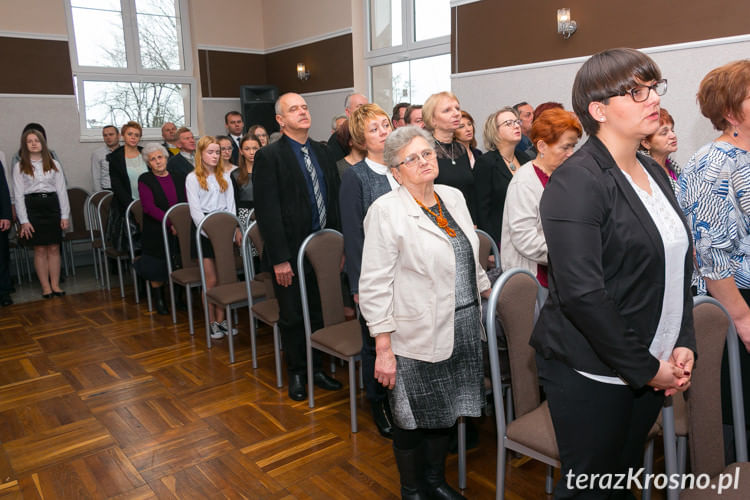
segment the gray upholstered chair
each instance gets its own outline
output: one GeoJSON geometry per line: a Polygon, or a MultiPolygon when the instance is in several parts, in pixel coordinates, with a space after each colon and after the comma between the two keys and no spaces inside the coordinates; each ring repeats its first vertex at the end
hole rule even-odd
{"type": "MultiPolygon", "coordinates": [[[[142,232],[143,222],[143,208],[140,200],[133,200],[128,206],[126,210],[125,217],[129,228],[132,220],[142,232]]],[[[136,305],[140,302],[138,282],[138,276],[135,269],[135,262],[141,256],[136,256],[133,238],[131,232],[127,231],[129,252],[131,263],[131,271],[133,282],[135,301],[136,305]]],[[[151,288],[150,283],[147,279],[145,283],[147,298],[148,311],[152,312],[151,288]]]]}
{"type": "Polygon", "coordinates": [[[279,305],[274,293],[270,273],[260,273],[265,276],[259,281],[260,274],[256,274],[253,265],[252,253],[248,243],[248,238],[261,255],[262,254],[263,242],[257,223],[253,221],[243,233],[243,263],[245,268],[246,284],[246,293],[249,299],[251,338],[255,340],[256,334],[255,318],[272,327],[273,331],[274,353],[277,387],[283,387],[280,351],[281,349],[280,334],[278,326],[279,316],[279,305]],[[265,288],[265,300],[256,302],[252,289],[253,283],[261,283],[265,288]]]}
{"type": "Polygon", "coordinates": [[[489,270],[493,267],[498,269],[500,266],[500,253],[496,243],[488,233],[479,229],[475,229],[476,233],[479,239],[480,246],[479,247],[479,260],[485,270],[489,270]],[[489,259],[491,254],[494,258],[494,264],[489,259]]]}
{"type": "Polygon", "coordinates": [[[716,300],[708,297],[695,297],[694,322],[699,356],[694,367],[690,386],[686,393],[691,471],[694,475],[705,474],[711,477],[710,486],[706,489],[687,489],[681,492],[680,499],[701,499],[712,498],[745,500],[750,497],[750,466],[748,458],[742,385],[740,376],[739,353],[740,346],[734,325],[726,311],[716,300]],[[725,465],[721,397],[721,370],[722,358],[725,342],[729,357],[736,463],[725,465]],[[739,483],[719,493],[718,474],[730,474],[733,479],[736,473],[739,483]]]}
{"type": "Polygon", "coordinates": [[[111,204],[113,199],[113,193],[109,192],[100,199],[97,209],[97,218],[99,230],[101,231],[101,245],[104,264],[104,278],[107,290],[111,290],[109,267],[108,259],[114,259],[117,264],[120,292],[121,299],[125,297],[122,265],[122,261],[131,258],[127,252],[122,252],[111,246],[105,237],[111,204]]]}
{"type": "Polygon", "coordinates": [[[76,268],[73,247],[74,242],[89,241],[89,231],[86,226],[86,212],[89,193],[81,187],[72,187],[67,190],[70,207],[70,214],[71,230],[63,234],[63,260],[67,274],[69,259],[70,265],[73,277],[76,275],[76,268]]]}
{"type": "Polygon", "coordinates": [[[355,365],[360,356],[362,345],[360,322],[356,319],[346,321],[345,317],[340,275],[344,246],[342,233],[331,229],[323,229],[308,236],[303,242],[297,256],[297,273],[299,278],[307,347],[307,371],[309,406],[314,408],[313,383],[313,359],[312,348],[349,362],[349,380],[351,431],[357,433],[356,406],[356,380],[355,365]],[[320,294],[323,323],[323,328],[312,332],[306,285],[305,270],[308,265],[312,267],[316,277],[320,294]]]}
{"type": "Polygon", "coordinates": [[[192,288],[201,288],[201,278],[197,260],[191,258],[191,235],[192,221],[187,203],[179,203],[170,207],[165,213],[162,223],[163,242],[167,258],[168,284],[169,289],[173,324],[177,324],[177,317],[174,284],[184,287],[187,304],[190,335],[194,335],[194,317],[192,299],[192,288]],[[181,265],[180,269],[175,269],[171,257],[173,253],[170,248],[168,222],[176,229],[181,265]]]}
{"type": "Polygon", "coordinates": [[[102,233],[97,217],[99,203],[103,197],[112,192],[108,190],[103,190],[91,194],[87,199],[86,204],[86,211],[89,228],[89,236],[95,274],[95,278],[102,288],[106,285],[104,274],[104,267],[102,245],[102,233]]]}

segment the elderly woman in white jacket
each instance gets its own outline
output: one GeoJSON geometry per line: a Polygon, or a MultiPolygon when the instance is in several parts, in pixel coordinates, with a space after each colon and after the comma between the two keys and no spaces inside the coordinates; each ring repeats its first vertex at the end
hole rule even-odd
{"type": "Polygon", "coordinates": [[[582,134],[582,127],[574,114],[556,107],[543,112],[533,123],[530,137],[538,152],[537,158],[522,165],[510,183],[507,192],[503,214],[501,244],[500,248],[502,269],[522,268],[530,271],[544,288],[548,288],[547,275],[547,247],[542,228],[539,206],[543,191],[550,176],[565,160],[573,154],[575,147],[582,134]]]}
{"type": "Polygon", "coordinates": [[[463,195],[455,188],[433,184],[439,170],[432,138],[420,128],[410,126],[397,129],[386,139],[384,157],[400,187],[376,199],[368,211],[364,222],[365,237],[359,288],[360,308],[376,344],[375,378],[390,390],[388,395],[394,419],[393,439],[403,498],[464,498],[445,482],[444,469],[450,429],[459,416],[479,416],[482,403],[482,331],[479,297],[489,295],[490,283],[478,260],[478,239],[463,195]]]}

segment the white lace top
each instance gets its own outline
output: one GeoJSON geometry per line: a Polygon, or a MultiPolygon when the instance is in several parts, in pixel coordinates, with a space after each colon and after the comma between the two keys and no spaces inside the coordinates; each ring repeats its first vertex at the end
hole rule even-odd
{"type": "MultiPolygon", "coordinates": [[[[689,244],[687,233],[677,213],[652,177],[645,170],[652,195],[640,188],[627,173],[623,172],[651,217],[661,237],[665,253],[664,282],[664,292],[661,313],[656,332],[649,348],[650,353],[659,360],[668,360],[680,333],[683,312],[684,260],[689,244]]],[[[614,384],[626,384],[621,378],[596,375],[578,371],[584,376],[602,382],[614,384]]]]}

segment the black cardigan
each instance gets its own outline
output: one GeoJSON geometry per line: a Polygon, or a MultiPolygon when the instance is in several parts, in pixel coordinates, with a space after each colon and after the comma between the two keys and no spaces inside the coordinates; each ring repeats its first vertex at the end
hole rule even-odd
{"type": "MultiPolygon", "coordinates": [[[[664,289],[664,251],[661,237],[648,212],[604,145],[598,138],[592,137],[553,173],[541,197],[540,212],[549,254],[549,297],[543,308],[529,343],[546,359],[558,359],[574,369],[598,375],[619,376],[635,389],[645,385],[657,374],[659,362],[648,350],[660,320],[664,289]]],[[[682,220],[690,244],[684,258],[684,283],[682,323],[676,346],[696,350],[690,287],[693,267],[691,234],[665,174],[659,165],[649,158],[639,155],[639,159],[682,220]]]]}
{"type": "MultiPolygon", "coordinates": [[[[161,222],[155,219],[144,212],[143,218],[142,241],[142,246],[143,254],[161,258],[165,257],[161,222]]],[[[153,194],[154,198],[154,202],[157,207],[166,212],[170,207],[168,200],[156,176],[151,172],[146,172],[139,177],[138,182],[147,186],[153,194]]],[[[179,173],[172,173],[171,177],[174,183],[179,203],[187,202],[185,187],[185,176],[179,173]]]]}
{"type": "MultiPolygon", "coordinates": [[[[111,188],[114,194],[112,206],[115,210],[119,210],[119,214],[124,214],[128,206],[133,200],[133,195],[129,178],[128,178],[125,155],[125,150],[124,146],[120,146],[106,156],[109,165],[109,169],[111,184],[111,188]]],[[[139,153],[143,148],[138,146],[139,153]]]]}

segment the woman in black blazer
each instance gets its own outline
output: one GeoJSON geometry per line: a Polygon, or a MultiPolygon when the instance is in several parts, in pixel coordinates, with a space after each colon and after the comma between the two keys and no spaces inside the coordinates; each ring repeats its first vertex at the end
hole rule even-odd
{"type": "MultiPolygon", "coordinates": [[[[666,396],[688,388],[695,350],[690,284],[692,276],[692,248],[689,231],[663,170],[649,158],[636,153],[641,139],[658,129],[660,96],[667,91],[658,66],[647,56],[633,49],[613,49],[594,55],[578,70],[573,89],[574,109],[590,139],[552,175],[542,197],[540,211],[549,253],[549,294],[530,341],[536,350],[539,376],[547,397],[561,457],[562,473],[554,498],[569,498],[584,493],[576,488],[575,477],[581,474],[617,474],[639,469],[645,441],[666,396]]],[[[614,490],[586,490],[587,498],[610,498],[614,490]]]]}
{"type": "Polygon", "coordinates": [[[511,107],[504,107],[490,115],[487,119],[484,126],[484,135],[485,147],[489,150],[477,158],[474,168],[475,187],[477,203],[476,222],[478,228],[489,233],[499,246],[501,240],[503,213],[508,185],[518,168],[531,159],[523,153],[515,152],[516,145],[520,142],[522,136],[518,112],[511,107]]]}
{"type": "Polygon", "coordinates": [[[149,170],[141,155],[142,148],[138,145],[142,134],[142,127],[136,122],[130,121],[121,127],[121,133],[124,144],[107,155],[109,165],[111,188],[114,193],[108,220],[106,237],[117,250],[127,251],[127,238],[124,232],[125,225],[123,219],[128,206],[138,195],[137,184],[139,176],[149,170]]]}

